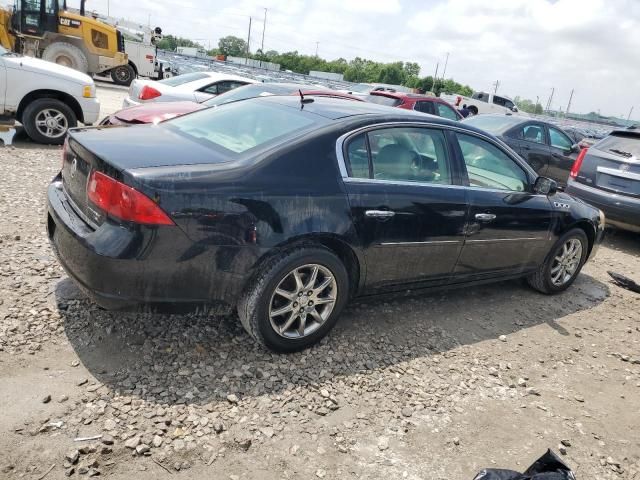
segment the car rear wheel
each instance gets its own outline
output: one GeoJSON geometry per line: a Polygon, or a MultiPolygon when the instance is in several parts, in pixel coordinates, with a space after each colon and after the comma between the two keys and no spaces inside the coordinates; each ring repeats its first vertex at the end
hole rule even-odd
{"type": "Polygon", "coordinates": [[[22,123],[28,136],[34,141],[38,143],[49,144],[62,144],[69,128],[73,128],[77,126],[77,118],[73,110],[67,105],[60,100],[48,98],[41,98],[33,101],[26,107],[22,116],[22,123]]]}
{"type": "Polygon", "coordinates": [[[582,229],[573,229],[562,236],[554,246],[546,260],[539,270],[527,279],[529,284],[535,289],[543,293],[550,294],[557,293],[566,290],[575,280],[586,260],[588,249],[588,240],[586,235],[582,229]]]}
{"type": "Polygon", "coordinates": [[[349,284],[348,275],[344,265],[333,253],[321,247],[302,247],[281,253],[262,267],[257,277],[246,290],[238,305],[238,313],[243,326],[251,336],[264,346],[278,352],[292,352],[301,350],[315,344],[327,334],[335,324],[349,296],[349,284]]]}

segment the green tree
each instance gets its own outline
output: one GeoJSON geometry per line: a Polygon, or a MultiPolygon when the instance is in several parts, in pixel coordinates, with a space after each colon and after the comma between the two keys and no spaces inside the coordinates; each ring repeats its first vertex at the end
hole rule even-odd
{"type": "Polygon", "coordinates": [[[412,62],[408,62],[404,63],[403,69],[407,78],[412,77],[418,77],[420,72],[420,67],[418,63],[412,62]]]}
{"type": "Polygon", "coordinates": [[[230,35],[219,39],[218,46],[219,53],[224,55],[235,56],[244,56],[247,51],[247,42],[240,38],[235,36],[230,35]]]}

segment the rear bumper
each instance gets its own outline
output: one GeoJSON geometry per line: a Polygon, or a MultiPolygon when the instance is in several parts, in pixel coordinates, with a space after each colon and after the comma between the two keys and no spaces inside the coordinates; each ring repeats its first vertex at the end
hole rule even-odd
{"type": "MultiPolygon", "coordinates": [[[[48,202],[47,229],[50,243],[64,269],[79,286],[102,307],[109,309],[137,309],[141,307],[150,307],[161,310],[174,309],[183,310],[205,305],[223,306],[227,309],[234,305],[248,274],[243,275],[219,268],[218,259],[224,253],[244,257],[235,250],[224,251],[222,247],[214,248],[198,248],[178,226],[147,227],[138,225],[127,227],[107,221],[95,230],[89,227],[77,214],[69,202],[59,177],[48,186],[48,202]]],[[[227,264],[234,259],[225,258],[227,264]]]]}
{"type": "Polygon", "coordinates": [[[640,231],[640,199],[608,192],[576,182],[570,178],[567,185],[566,192],[577,197],[602,210],[606,216],[606,223],[623,229],[634,231],[640,231]]]}

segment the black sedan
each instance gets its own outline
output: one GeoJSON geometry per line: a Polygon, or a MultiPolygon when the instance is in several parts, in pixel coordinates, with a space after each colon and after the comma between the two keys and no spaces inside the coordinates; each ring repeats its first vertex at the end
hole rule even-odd
{"type": "Polygon", "coordinates": [[[566,186],[569,173],[581,149],[579,145],[571,139],[569,135],[553,124],[524,116],[500,115],[479,115],[466,118],[464,122],[497,136],[525,159],[530,166],[539,174],[554,179],[562,188],[566,186]]]}
{"type": "Polygon", "coordinates": [[[263,97],[200,111],[161,124],[118,128],[88,128],[71,131],[65,150],[62,170],[48,188],[48,234],[56,254],[69,275],[105,308],[221,303],[236,308],[243,326],[260,343],[278,351],[296,351],[318,342],[333,327],[347,301],[354,297],[398,290],[470,284],[525,277],[533,287],[544,293],[560,292],[570,286],[600,241],[605,223],[601,211],[556,190],[554,181],[538,176],[516,153],[497,139],[477,129],[437,117],[372,104],[320,98],[263,97]]]}

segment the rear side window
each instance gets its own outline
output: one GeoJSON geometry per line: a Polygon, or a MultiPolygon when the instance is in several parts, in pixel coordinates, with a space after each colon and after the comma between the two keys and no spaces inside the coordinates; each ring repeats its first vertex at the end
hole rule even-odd
{"type": "Polygon", "coordinates": [[[475,187],[522,192],[526,190],[528,183],[527,175],[521,167],[505,153],[494,145],[477,137],[463,134],[457,134],[459,143],[467,169],[470,186],[475,187]]]}
{"type": "Polygon", "coordinates": [[[234,81],[220,81],[201,89],[202,92],[209,93],[215,95],[223,94],[241,86],[245,85],[245,83],[234,81]]]}
{"type": "Polygon", "coordinates": [[[434,111],[433,103],[428,101],[420,101],[415,104],[414,109],[417,111],[424,113],[431,114],[435,114],[435,109],[434,111]]]}
{"type": "Polygon", "coordinates": [[[610,153],[628,159],[634,158],[636,160],[640,160],[640,136],[633,136],[611,135],[596,144],[594,148],[604,152],[610,153]]]}
{"type": "Polygon", "coordinates": [[[348,168],[350,176],[356,178],[369,178],[375,180],[413,182],[441,184],[451,184],[451,173],[446,145],[445,137],[442,131],[435,129],[412,127],[398,127],[374,130],[356,137],[347,146],[348,168]],[[369,168],[369,158],[372,163],[369,168]]]}
{"type": "Polygon", "coordinates": [[[226,104],[218,107],[208,108],[198,112],[171,120],[165,123],[167,127],[178,131],[184,135],[202,143],[216,147],[220,147],[234,153],[242,153],[256,147],[283,137],[288,137],[307,129],[318,122],[314,117],[294,109],[265,103],[258,99],[226,104]]]}
{"type": "Polygon", "coordinates": [[[180,75],[166,79],[158,81],[159,83],[171,86],[179,86],[191,82],[207,78],[210,76],[205,73],[199,72],[189,73],[180,75]]]}
{"type": "Polygon", "coordinates": [[[541,125],[533,125],[529,124],[519,129],[517,137],[526,141],[543,144],[545,143],[545,139],[544,130],[541,125]]]}
{"type": "Polygon", "coordinates": [[[403,102],[398,99],[380,95],[369,95],[366,100],[372,103],[394,107],[399,105],[403,102]]]}

